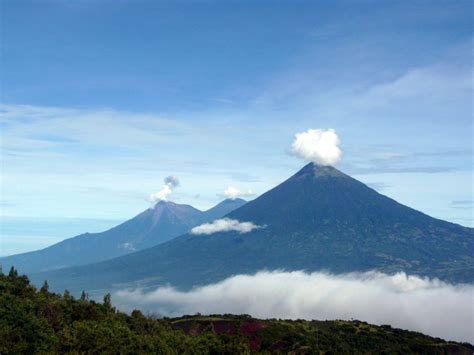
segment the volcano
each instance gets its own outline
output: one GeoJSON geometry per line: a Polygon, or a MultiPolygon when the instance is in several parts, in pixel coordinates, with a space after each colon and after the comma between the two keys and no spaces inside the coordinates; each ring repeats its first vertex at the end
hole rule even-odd
{"type": "Polygon", "coordinates": [[[191,206],[167,201],[160,201],[152,208],[148,209],[131,219],[115,227],[101,233],[87,233],[67,239],[41,250],[0,258],[0,262],[5,270],[13,265],[21,272],[43,271],[98,262],[127,254],[163,243],[185,233],[195,226],[223,216],[247,202],[241,199],[227,199],[207,211],[201,211],[191,206]]]}
{"type": "Polygon", "coordinates": [[[314,271],[323,270],[334,273],[341,273],[374,270],[390,273],[401,271],[422,276],[435,277],[451,282],[474,282],[474,240],[473,229],[436,219],[401,204],[375,191],[362,183],[330,166],[321,166],[310,163],[284,182],[252,201],[229,213],[226,217],[263,226],[248,233],[222,232],[206,235],[185,234],[163,244],[121,257],[95,264],[32,275],[38,283],[46,278],[55,289],[84,290],[108,290],[118,287],[141,287],[145,288],[168,284],[184,289],[199,285],[213,283],[233,275],[253,273],[262,269],[271,270],[277,269],[314,271]]]}

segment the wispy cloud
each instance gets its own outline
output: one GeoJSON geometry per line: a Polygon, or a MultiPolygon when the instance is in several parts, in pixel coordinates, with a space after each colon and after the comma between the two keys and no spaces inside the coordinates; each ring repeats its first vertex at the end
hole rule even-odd
{"type": "Polygon", "coordinates": [[[472,151],[466,150],[440,150],[436,151],[427,152],[395,153],[371,152],[366,152],[364,160],[355,161],[346,165],[348,172],[355,174],[378,173],[376,174],[395,173],[438,173],[455,171],[465,169],[470,169],[470,167],[461,167],[458,162],[459,159],[464,159],[468,158],[472,155],[472,151]]]}
{"type": "Polygon", "coordinates": [[[241,222],[237,220],[228,218],[224,218],[222,219],[218,219],[210,223],[206,223],[193,228],[192,227],[191,233],[197,235],[203,234],[207,235],[216,233],[221,232],[226,232],[235,231],[241,233],[241,234],[250,232],[255,229],[262,228],[264,227],[256,225],[252,222],[241,222]]]}
{"type": "Polygon", "coordinates": [[[177,290],[172,287],[162,287],[150,292],[122,290],[116,293],[113,298],[115,304],[124,309],[138,308],[167,315],[193,314],[197,312],[205,314],[225,313],[246,314],[261,318],[322,319],[357,319],[377,324],[389,324],[393,326],[418,331],[447,339],[473,342],[474,338],[473,325],[474,310],[472,300],[474,293],[474,285],[453,285],[401,273],[390,275],[374,272],[349,274],[337,276],[323,273],[287,272],[280,271],[270,272],[263,271],[253,275],[238,275],[217,283],[196,288],[186,292],[177,290]]]}
{"type": "Polygon", "coordinates": [[[24,105],[13,105],[1,104],[0,122],[6,127],[6,134],[2,149],[9,150],[29,150],[36,148],[24,143],[28,141],[38,144],[59,145],[66,143],[79,143],[83,145],[105,145],[128,147],[147,145],[170,140],[169,136],[175,136],[189,131],[190,127],[179,121],[165,118],[158,115],[123,112],[107,109],[73,109],[50,107],[43,107],[24,105]],[[17,143],[20,138],[24,140],[21,145],[17,143]]]}
{"type": "MultiPolygon", "coordinates": [[[[136,213],[145,206],[146,196],[156,188],[156,178],[174,170],[185,181],[193,181],[177,192],[174,199],[187,198],[186,203],[196,204],[200,208],[208,208],[217,202],[217,186],[242,179],[256,181],[261,169],[254,169],[254,174],[248,174],[246,168],[253,157],[249,152],[245,161],[238,158],[244,149],[240,143],[249,136],[245,131],[229,125],[228,121],[220,119],[209,125],[201,125],[200,120],[186,120],[187,114],[182,113],[179,119],[158,114],[120,111],[109,109],[73,109],[67,108],[1,104],[0,109],[2,172],[0,176],[7,192],[3,198],[21,202],[17,207],[7,205],[5,213],[12,215],[39,215],[86,216],[92,205],[107,217],[112,216],[122,218],[136,213]],[[123,203],[124,194],[119,191],[135,191],[126,195],[127,203],[123,203]],[[47,197],[51,202],[49,209],[43,208],[47,197]],[[225,164],[232,153],[234,158],[230,166],[225,164]],[[200,199],[194,198],[197,191],[202,195],[200,199]],[[227,134],[225,139],[220,137],[223,130],[227,134]],[[75,203],[70,204],[72,195],[75,203]],[[96,193],[100,189],[103,193],[96,193]]],[[[194,112],[190,117],[200,116],[194,112]]]]}
{"type": "Polygon", "coordinates": [[[452,95],[451,91],[469,93],[472,89],[472,83],[470,78],[472,74],[472,70],[465,68],[465,72],[449,66],[441,65],[435,65],[427,67],[415,68],[408,71],[394,80],[388,82],[375,85],[358,98],[358,104],[371,107],[388,104],[392,101],[406,99],[414,99],[422,97],[428,97],[432,100],[445,100],[447,95],[452,95]]]}
{"type": "Polygon", "coordinates": [[[468,199],[464,200],[458,200],[452,201],[452,204],[455,205],[459,206],[459,205],[463,206],[467,205],[469,205],[467,206],[474,205],[474,200],[471,200],[468,199]]]}
{"type": "Polygon", "coordinates": [[[462,209],[469,210],[474,209],[474,200],[471,200],[468,199],[464,200],[455,200],[451,202],[452,207],[456,209],[462,209]]]}
{"type": "Polygon", "coordinates": [[[251,189],[245,190],[241,190],[233,186],[229,186],[224,192],[222,195],[223,196],[230,199],[233,199],[245,197],[251,197],[255,195],[255,194],[251,189]]]}
{"type": "Polygon", "coordinates": [[[458,169],[450,167],[437,166],[415,167],[417,166],[408,167],[410,166],[402,167],[380,167],[382,166],[360,167],[352,166],[347,170],[352,174],[365,174],[370,173],[374,174],[397,173],[427,173],[431,174],[437,173],[450,172],[458,169]]]}

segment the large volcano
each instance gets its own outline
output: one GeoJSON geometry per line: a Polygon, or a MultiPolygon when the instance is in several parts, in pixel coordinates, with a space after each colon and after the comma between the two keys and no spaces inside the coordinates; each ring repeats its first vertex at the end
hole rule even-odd
{"type": "Polygon", "coordinates": [[[47,278],[56,289],[85,290],[110,289],[117,286],[139,286],[144,287],[169,284],[185,288],[200,284],[212,283],[235,274],[252,273],[262,269],[306,270],[310,271],[325,270],[336,273],[371,270],[375,269],[386,272],[404,271],[408,273],[434,277],[453,282],[470,282],[474,280],[474,240],[473,229],[436,219],[394,201],[332,167],[309,164],[289,179],[259,197],[228,214],[229,218],[252,222],[265,227],[243,234],[236,232],[221,232],[208,235],[185,234],[166,243],[118,258],[100,263],[33,275],[38,282],[47,278]]]}

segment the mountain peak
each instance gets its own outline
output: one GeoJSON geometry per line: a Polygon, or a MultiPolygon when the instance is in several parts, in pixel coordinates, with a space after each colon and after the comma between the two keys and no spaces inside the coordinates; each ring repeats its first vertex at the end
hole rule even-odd
{"type": "Polygon", "coordinates": [[[175,204],[168,201],[164,201],[162,200],[158,202],[151,208],[150,208],[155,214],[157,213],[161,213],[165,210],[169,208],[175,204]]]}
{"type": "Polygon", "coordinates": [[[186,204],[181,204],[170,201],[162,201],[164,200],[160,201],[155,205],[153,209],[156,211],[163,211],[165,210],[174,212],[191,210],[195,211],[199,211],[199,210],[190,205],[186,204]]]}
{"type": "Polygon", "coordinates": [[[306,165],[293,176],[298,177],[313,177],[317,178],[324,177],[348,177],[348,176],[332,166],[315,164],[316,163],[310,163],[306,165]]]}
{"type": "Polygon", "coordinates": [[[210,221],[211,220],[224,216],[228,213],[239,208],[247,203],[245,200],[239,198],[233,199],[229,199],[229,198],[222,201],[215,206],[211,208],[204,212],[210,221]]]}
{"type": "Polygon", "coordinates": [[[165,201],[161,200],[151,210],[153,225],[159,222],[160,218],[165,215],[170,216],[174,216],[173,218],[183,219],[187,219],[191,215],[196,215],[202,212],[189,205],[183,204],[178,204],[174,202],[169,201],[165,201]]]}
{"type": "Polygon", "coordinates": [[[174,205],[176,205],[176,203],[169,201],[161,200],[155,204],[155,208],[160,207],[170,207],[174,205]]]}

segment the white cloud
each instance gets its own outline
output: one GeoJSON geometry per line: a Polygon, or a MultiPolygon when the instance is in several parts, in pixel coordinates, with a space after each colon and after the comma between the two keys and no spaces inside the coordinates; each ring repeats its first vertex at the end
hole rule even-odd
{"type": "Polygon", "coordinates": [[[341,143],[334,129],[322,130],[324,129],[309,129],[307,131],[295,134],[295,139],[292,145],[292,151],[306,160],[323,165],[332,165],[338,162],[341,158],[342,152],[338,146],[341,143]]]}
{"type": "Polygon", "coordinates": [[[152,203],[158,202],[161,201],[167,201],[169,196],[170,196],[173,191],[173,189],[179,186],[179,179],[175,176],[167,176],[164,180],[165,183],[160,191],[150,194],[149,199],[152,203]]]}
{"type": "Polygon", "coordinates": [[[234,199],[244,197],[249,197],[254,196],[254,192],[250,189],[249,189],[246,191],[239,190],[238,188],[231,186],[229,186],[224,192],[224,196],[230,199],[234,199]]]}
{"type": "Polygon", "coordinates": [[[161,287],[154,291],[145,293],[140,290],[130,291],[119,291],[114,296],[114,303],[120,308],[127,310],[136,307],[144,310],[170,315],[202,313],[207,314],[219,313],[248,314],[259,318],[324,319],[357,319],[376,324],[389,324],[393,326],[417,331],[451,340],[474,342],[474,285],[450,285],[435,279],[431,280],[401,273],[390,275],[374,272],[346,274],[337,276],[323,273],[306,273],[301,271],[287,272],[280,271],[270,272],[264,271],[253,275],[237,275],[218,283],[196,288],[186,292],[179,291],[172,287],[161,287]]]}
{"type": "Polygon", "coordinates": [[[193,228],[190,233],[199,235],[200,234],[211,234],[219,232],[223,232],[236,231],[240,233],[247,233],[253,230],[253,229],[262,228],[262,226],[258,226],[251,222],[241,222],[237,220],[228,218],[221,219],[217,219],[210,223],[206,223],[193,228]]]}
{"type": "Polygon", "coordinates": [[[160,191],[150,194],[149,198],[152,203],[158,202],[161,201],[167,201],[169,196],[172,192],[172,190],[170,186],[166,184],[165,184],[160,191]]]}

